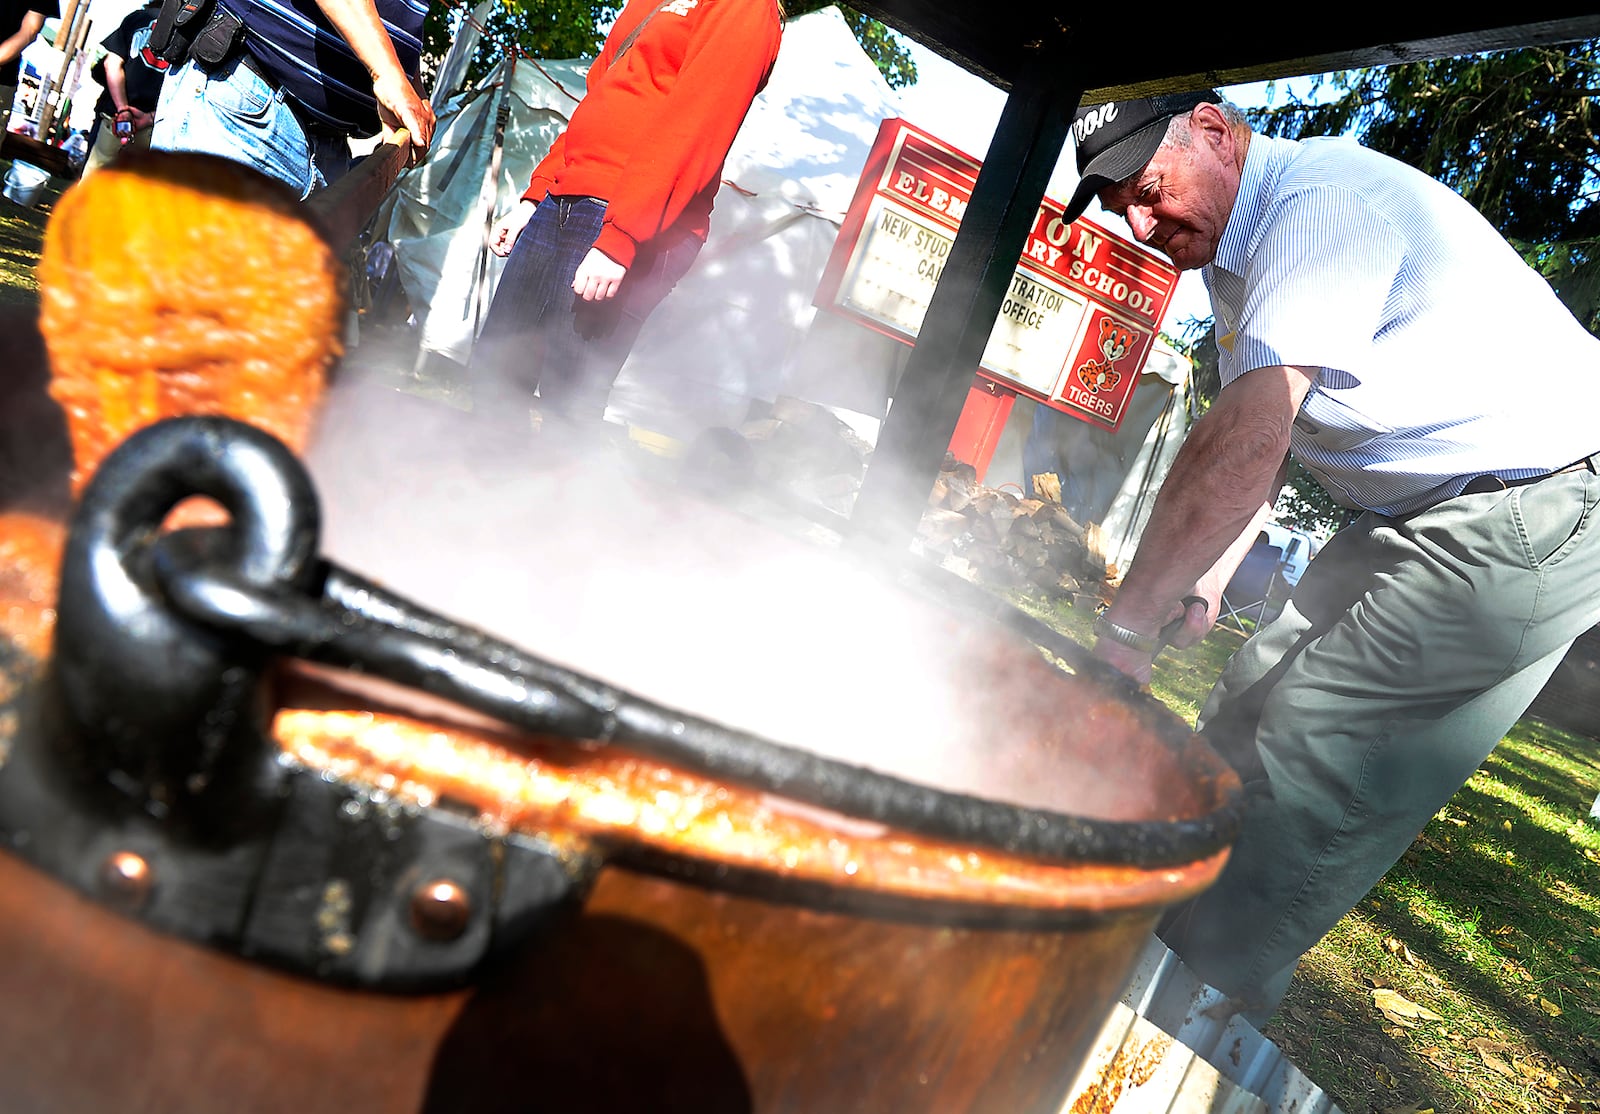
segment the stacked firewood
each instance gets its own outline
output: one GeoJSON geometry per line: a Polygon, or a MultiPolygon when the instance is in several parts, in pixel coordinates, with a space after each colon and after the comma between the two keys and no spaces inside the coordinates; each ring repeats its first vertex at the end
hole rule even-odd
{"type": "MultiPolygon", "coordinates": [[[[919,526],[919,545],[947,568],[975,582],[997,589],[1037,591],[1090,603],[1109,600],[1115,591],[1116,569],[1107,565],[1098,526],[1078,524],[1061,504],[1059,482],[1054,475],[1035,476],[1035,490],[1029,497],[979,483],[975,469],[947,454],[919,526]]],[[[724,493],[757,490],[765,497],[818,508],[841,523],[848,521],[872,448],[826,408],[794,398],[779,397],[766,415],[737,428],[707,431],[689,450],[684,476],[695,485],[724,493]]]]}
{"type": "Polygon", "coordinates": [[[941,557],[945,566],[987,586],[1002,589],[1038,590],[1053,597],[1068,597],[1080,602],[1111,599],[1118,571],[1107,563],[1098,526],[1078,524],[1059,501],[1059,483],[1053,475],[1035,477],[1033,498],[978,483],[974,468],[947,455],[922,518],[919,532],[922,548],[941,557]]]}
{"type": "Polygon", "coordinates": [[[736,429],[718,428],[705,431],[689,448],[684,463],[684,478],[693,485],[723,493],[744,490],[760,490],[767,498],[813,507],[841,520],[849,518],[872,447],[826,407],[788,396],[778,396],[765,415],[745,422],[736,429]]]}

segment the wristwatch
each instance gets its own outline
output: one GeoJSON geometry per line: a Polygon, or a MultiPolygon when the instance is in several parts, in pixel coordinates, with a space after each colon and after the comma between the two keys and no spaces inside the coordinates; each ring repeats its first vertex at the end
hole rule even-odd
{"type": "Polygon", "coordinates": [[[1153,654],[1157,652],[1163,643],[1158,636],[1141,634],[1112,622],[1102,613],[1095,618],[1092,629],[1096,637],[1113,641],[1142,653],[1153,654]]]}

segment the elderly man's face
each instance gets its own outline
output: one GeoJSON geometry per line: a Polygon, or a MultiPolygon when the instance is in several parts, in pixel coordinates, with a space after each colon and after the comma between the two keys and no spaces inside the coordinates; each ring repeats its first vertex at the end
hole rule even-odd
{"type": "Polygon", "coordinates": [[[1192,114],[1190,146],[1163,145],[1140,174],[1099,192],[1102,207],[1125,218],[1136,239],[1163,252],[1181,270],[1200,268],[1213,260],[1237,195],[1242,158],[1224,118],[1212,105],[1201,105],[1192,114]]]}

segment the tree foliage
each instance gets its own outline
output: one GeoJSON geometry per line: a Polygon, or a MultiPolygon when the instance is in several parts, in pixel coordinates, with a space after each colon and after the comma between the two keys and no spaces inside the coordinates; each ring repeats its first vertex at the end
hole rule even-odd
{"type": "Polygon", "coordinates": [[[1600,39],[1561,46],[1536,47],[1328,74],[1307,93],[1254,114],[1256,126],[1269,134],[1294,136],[1350,134],[1448,184],[1475,206],[1547,279],[1589,330],[1600,333],[1600,116],[1595,99],[1600,92],[1600,39]]]}
{"type": "MultiPolygon", "coordinates": [[[[498,0],[484,22],[483,34],[468,72],[468,82],[481,78],[501,58],[512,53],[535,59],[566,59],[594,56],[604,43],[605,34],[625,4],[620,0],[498,0]]],[[[863,48],[892,87],[901,88],[916,81],[916,67],[900,36],[879,22],[841,5],[842,13],[863,48]]],[[[425,71],[431,76],[451,45],[466,9],[434,3],[425,25],[425,71]]],[[[784,3],[788,18],[828,6],[827,0],[784,3]]]]}
{"type": "MultiPolygon", "coordinates": [[[[840,4],[840,10],[864,51],[878,68],[891,88],[899,89],[913,85],[918,77],[915,63],[900,36],[886,25],[847,6],[840,4]]],[[[785,3],[785,9],[790,18],[830,6],[833,0],[791,0],[785,3]]]]}

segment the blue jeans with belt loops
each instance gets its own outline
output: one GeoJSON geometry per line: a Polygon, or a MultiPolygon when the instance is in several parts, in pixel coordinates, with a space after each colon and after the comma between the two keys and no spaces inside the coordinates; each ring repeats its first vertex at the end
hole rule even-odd
{"type": "Polygon", "coordinates": [[[246,165],[287,184],[302,199],[339,177],[352,164],[348,138],[331,134],[308,133],[279,90],[236,57],[208,72],[191,59],[164,79],[150,140],[152,149],[212,154],[246,165]]]}
{"type": "Polygon", "coordinates": [[[604,414],[611,387],[649,315],[690,268],[703,243],[691,233],[670,233],[641,247],[616,296],[601,302],[585,302],[572,292],[575,272],[600,234],[607,204],[597,197],[546,197],[517,237],[472,356],[473,411],[493,423],[526,431],[536,389],[540,415],[574,423],[598,423],[604,414]]]}

